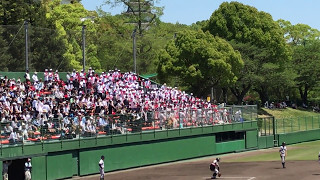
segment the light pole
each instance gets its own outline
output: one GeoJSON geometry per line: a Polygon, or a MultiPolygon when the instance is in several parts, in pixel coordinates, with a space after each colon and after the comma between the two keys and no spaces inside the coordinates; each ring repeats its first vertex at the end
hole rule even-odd
{"type": "Polygon", "coordinates": [[[28,21],[26,20],[24,21],[25,29],[25,59],[26,63],[25,61],[26,67],[26,72],[29,68],[28,61],[28,21]]]}
{"type": "Polygon", "coordinates": [[[134,29],[132,34],[133,42],[133,54],[134,68],[134,72],[137,73],[136,70],[136,29],[134,29]]]}
{"type": "Polygon", "coordinates": [[[83,63],[83,70],[85,73],[85,68],[86,64],[85,59],[85,33],[86,25],[83,25],[82,28],[82,49],[83,63]]]}

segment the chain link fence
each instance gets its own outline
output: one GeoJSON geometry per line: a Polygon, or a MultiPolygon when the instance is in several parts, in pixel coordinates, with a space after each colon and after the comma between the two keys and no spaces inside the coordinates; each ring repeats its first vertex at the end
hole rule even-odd
{"type": "Polygon", "coordinates": [[[267,136],[274,135],[275,133],[275,128],[274,124],[275,122],[275,118],[273,117],[266,117],[262,118],[258,118],[257,122],[258,122],[259,135],[262,136],[267,136]]]}
{"type": "Polygon", "coordinates": [[[297,117],[278,119],[273,118],[275,117],[270,117],[258,118],[258,123],[259,133],[261,136],[265,136],[277,134],[294,133],[292,132],[306,131],[318,129],[320,129],[320,116],[308,116],[304,117],[297,117]]]}
{"type": "Polygon", "coordinates": [[[304,117],[286,118],[280,119],[276,119],[276,133],[279,134],[295,132],[301,131],[305,131],[317,129],[320,129],[320,116],[308,116],[304,117]]]}
{"type": "Polygon", "coordinates": [[[236,121],[243,121],[240,119],[251,120],[257,120],[258,115],[257,111],[258,113],[257,105],[242,105],[244,106],[232,105],[234,106],[229,106],[232,111],[233,116],[235,117],[236,121]]]}

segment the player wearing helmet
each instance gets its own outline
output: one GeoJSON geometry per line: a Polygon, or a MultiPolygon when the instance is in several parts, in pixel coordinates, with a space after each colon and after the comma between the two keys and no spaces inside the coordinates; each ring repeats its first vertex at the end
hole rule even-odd
{"type": "Polygon", "coordinates": [[[220,158],[216,158],[210,165],[210,170],[213,171],[213,174],[211,179],[216,179],[217,174],[219,177],[221,176],[219,162],[220,162],[220,158]]]}
{"type": "Polygon", "coordinates": [[[285,158],[287,155],[287,151],[286,144],[284,141],[280,147],[280,151],[279,149],[280,155],[280,156],[283,168],[287,168],[285,166],[285,158]]]}

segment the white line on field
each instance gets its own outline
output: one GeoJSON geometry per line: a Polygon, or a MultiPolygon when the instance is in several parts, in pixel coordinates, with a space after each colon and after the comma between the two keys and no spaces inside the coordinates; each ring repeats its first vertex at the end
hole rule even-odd
{"type": "MultiPolygon", "coordinates": [[[[241,179],[252,180],[256,178],[257,177],[217,177],[217,179],[241,179]]],[[[212,177],[205,177],[202,179],[209,179],[212,177]]]]}

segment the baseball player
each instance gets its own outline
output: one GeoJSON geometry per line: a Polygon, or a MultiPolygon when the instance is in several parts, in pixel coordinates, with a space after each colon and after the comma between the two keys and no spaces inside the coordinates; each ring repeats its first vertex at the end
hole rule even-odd
{"type": "Polygon", "coordinates": [[[100,160],[99,163],[99,168],[100,176],[100,180],[104,180],[104,156],[102,155],[100,160]]]}
{"type": "Polygon", "coordinates": [[[211,179],[216,179],[217,174],[219,177],[221,176],[219,162],[220,162],[220,158],[216,158],[210,165],[210,170],[213,171],[213,175],[212,175],[211,179]]]}
{"type": "Polygon", "coordinates": [[[287,168],[285,166],[285,158],[287,155],[287,151],[286,144],[284,141],[280,147],[280,151],[279,149],[280,155],[280,156],[283,168],[287,168]]]}

